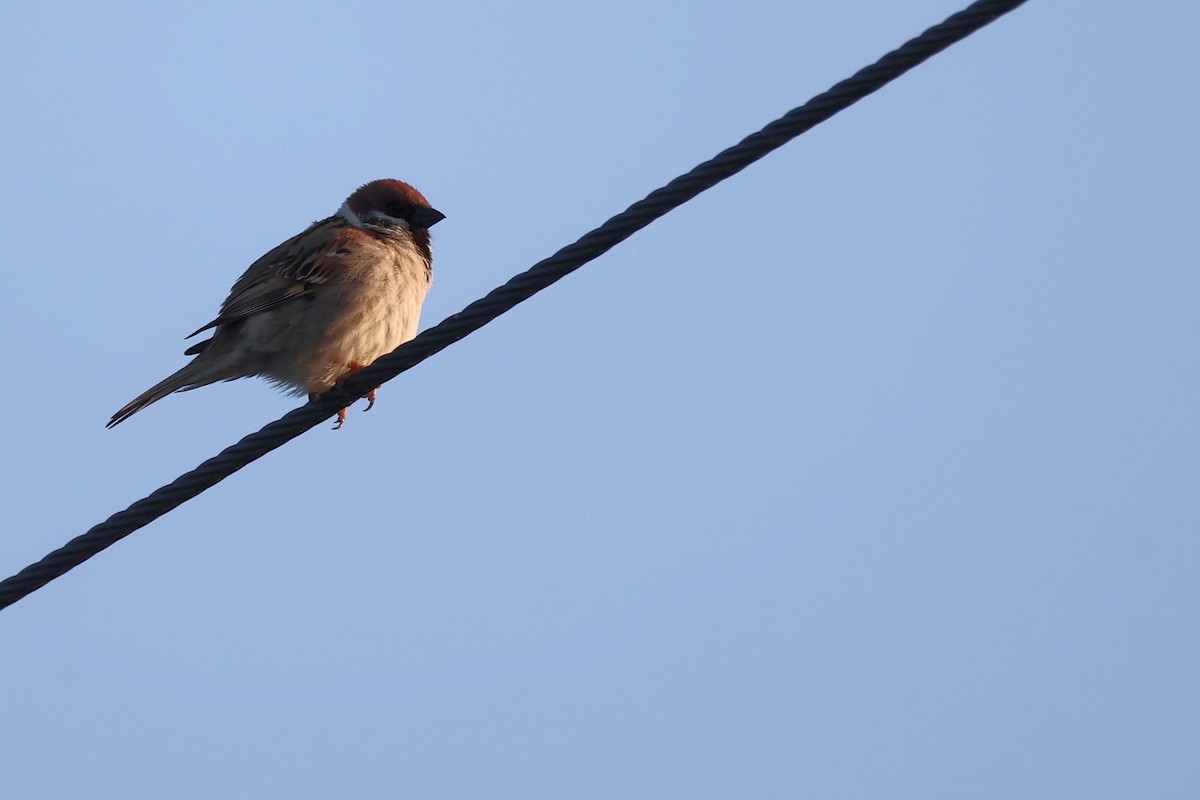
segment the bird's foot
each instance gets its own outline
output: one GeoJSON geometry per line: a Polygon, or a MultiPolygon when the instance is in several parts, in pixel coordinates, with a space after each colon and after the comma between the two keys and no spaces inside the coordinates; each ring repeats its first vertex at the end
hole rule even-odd
{"type": "MultiPolygon", "coordinates": [[[[348,409],[348,407],[343,407],[337,411],[337,420],[332,429],[337,430],[341,428],[344,425],[348,409]]],[[[309,393],[308,398],[310,402],[316,400],[320,395],[317,393],[309,393]]]]}
{"type": "MultiPolygon", "coordinates": [[[[344,381],[362,370],[366,365],[353,361],[346,364],[349,371],[339,382],[344,381]]],[[[368,404],[364,410],[364,412],[372,409],[376,401],[378,388],[375,388],[365,395],[368,404]]]]}
{"type": "MultiPolygon", "coordinates": [[[[363,369],[366,365],[353,361],[345,364],[349,371],[339,379],[336,385],[341,387],[345,381],[363,369]]],[[[344,407],[337,412],[337,421],[333,429],[336,430],[341,428],[345,422],[348,407],[344,407]]],[[[364,411],[369,411],[374,406],[377,395],[377,388],[367,393],[364,398],[369,402],[364,411]]],[[[311,400],[317,395],[310,395],[311,400]]]]}

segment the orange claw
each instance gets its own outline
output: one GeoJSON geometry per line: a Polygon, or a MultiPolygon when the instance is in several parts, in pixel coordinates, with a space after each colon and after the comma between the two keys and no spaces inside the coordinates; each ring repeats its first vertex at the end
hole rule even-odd
{"type": "MultiPolygon", "coordinates": [[[[337,421],[332,430],[336,430],[342,427],[344,423],[348,409],[344,407],[337,412],[337,421]]],[[[317,393],[308,393],[308,399],[310,402],[316,400],[320,395],[317,393]]]]}
{"type": "MultiPolygon", "coordinates": [[[[339,387],[344,380],[352,376],[359,371],[363,369],[365,365],[353,361],[344,365],[350,370],[338,381],[339,387]]],[[[338,430],[344,425],[348,409],[348,407],[344,407],[337,412],[337,421],[332,430],[338,430]]],[[[369,411],[375,404],[377,389],[373,389],[365,396],[369,403],[364,411],[369,411]]],[[[316,399],[317,394],[309,393],[309,401],[316,399]]]]}
{"type": "MultiPolygon", "coordinates": [[[[344,380],[352,376],[363,369],[365,365],[355,361],[351,361],[345,365],[350,371],[341,379],[344,380]]],[[[373,389],[364,397],[368,400],[368,404],[364,411],[369,411],[374,406],[377,395],[377,389],[373,389]]]]}

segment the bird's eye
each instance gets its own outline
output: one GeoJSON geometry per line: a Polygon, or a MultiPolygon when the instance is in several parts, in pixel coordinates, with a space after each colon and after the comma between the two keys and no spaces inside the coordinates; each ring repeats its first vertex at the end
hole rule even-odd
{"type": "Polygon", "coordinates": [[[395,202],[388,205],[385,210],[388,216],[398,219],[402,219],[405,218],[408,212],[408,208],[402,203],[395,202]]]}

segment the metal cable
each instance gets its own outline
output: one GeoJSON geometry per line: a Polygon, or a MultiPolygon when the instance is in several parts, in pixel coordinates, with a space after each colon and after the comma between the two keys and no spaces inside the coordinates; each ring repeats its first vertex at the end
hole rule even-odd
{"type": "Polygon", "coordinates": [[[0,609],[7,607],[247,465],[331,417],[339,409],[480,328],[692,198],[880,88],[932,56],[1023,4],[1026,0],[979,0],[843,81],[659,189],[564,248],[357,373],[342,386],[284,415],[76,538],[0,584],[0,609]]]}

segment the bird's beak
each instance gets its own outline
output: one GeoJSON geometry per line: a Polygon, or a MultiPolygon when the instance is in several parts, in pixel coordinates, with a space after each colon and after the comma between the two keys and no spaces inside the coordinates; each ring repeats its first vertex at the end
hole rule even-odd
{"type": "Polygon", "coordinates": [[[411,220],[415,227],[427,229],[445,218],[444,214],[432,208],[419,208],[414,211],[411,220]]]}

